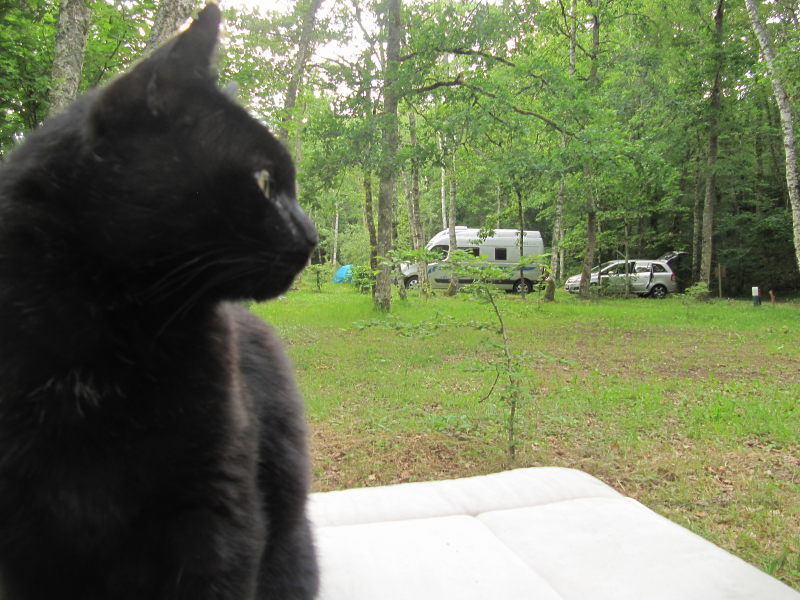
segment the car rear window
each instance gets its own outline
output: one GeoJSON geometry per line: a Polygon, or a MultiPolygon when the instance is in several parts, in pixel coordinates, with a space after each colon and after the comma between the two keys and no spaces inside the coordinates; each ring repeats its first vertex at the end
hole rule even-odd
{"type": "Polygon", "coordinates": [[[652,266],[652,270],[655,272],[667,272],[667,269],[662,265],[657,263],[653,263],[652,266]]]}

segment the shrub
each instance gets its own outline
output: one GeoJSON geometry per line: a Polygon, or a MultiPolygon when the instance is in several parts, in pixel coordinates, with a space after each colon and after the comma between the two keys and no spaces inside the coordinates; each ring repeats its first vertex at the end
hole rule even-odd
{"type": "Polygon", "coordinates": [[[362,294],[367,294],[371,292],[375,281],[375,274],[371,268],[367,265],[353,265],[351,272],[352,276],[352,281],[356,289],[362,294]]]}
{"type": "Polygon", "coordinates": [[[306,267],[304,273],[313,284],[316,292],[322,292],[322,283],[330,279],[331,275],[331,264],[311,264],[306,267]]]}
{"type": "Polygon", "coordinates": [[[705,282],[699,282],[689,287],[684,291],[683,296],[687,301],[704,302],[711,300],[711,295],[708,284],[705,282]]]}

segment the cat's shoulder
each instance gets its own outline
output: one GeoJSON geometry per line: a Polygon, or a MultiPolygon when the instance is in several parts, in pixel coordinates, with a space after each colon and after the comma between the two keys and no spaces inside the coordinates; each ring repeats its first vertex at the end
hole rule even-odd
{"type": "Polygon", "coordinates": [[[244,386],[256,399],[259,406],[274,409],[283,414],[285,418],[296,421],[293,426],[299,431],[303,429],[302,424],[299,420],[302,415],[301,402],[294,379],[292,366],[280,340],[272,327],[242,304],[233,302],[221,304],[218,309],[229,325],[235,354],[235,364],[244,386]]]}
{"type": "Polygon", "coordinates": [[[250,355],[254,353],[258,355],[266,355],[270,357],[279,357],[283,355],[282,346],[272,326],[256,315],[244,304],[240,302],[222,302],[217,310],[226,323],[234,343],[238,348],[241,354],[250,355]]]}
{"type": "Polygon", "coordinates": [[[222,318],[224,318],[236,334],[247,334],[262,335],[272,337],[274,336],[272,327],[252,312],[245,303],[239,302],[221,302],[218,308],[218,312],[222,318]]]}

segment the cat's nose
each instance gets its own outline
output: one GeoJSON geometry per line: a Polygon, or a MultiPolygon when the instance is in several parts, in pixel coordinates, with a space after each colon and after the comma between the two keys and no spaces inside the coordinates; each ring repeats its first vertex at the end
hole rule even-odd
{"type": "Polygon", "coordinates": [[[294,198],[283,193],[279,193],[274,195],[273,199],[277,207],[285,222],[285,225],[290,232],[295,243],[299,246],[306,247],[309,252],[318,244],[318,235],[315,227],[294,198]]]}

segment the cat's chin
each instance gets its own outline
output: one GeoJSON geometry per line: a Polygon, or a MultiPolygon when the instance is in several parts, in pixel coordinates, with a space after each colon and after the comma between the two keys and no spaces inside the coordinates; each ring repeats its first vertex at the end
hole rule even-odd
{"type": "Polygon", "coordinates": [[[254,301],[261,302],[273,299],[286,293],[292,287],[297,275],[285,275],[281,277],[274,276],[267,282],[260,286],[256,286],[245,293],[246,298],[254,301]]]}
{"type": "Polygon", "coordinates": [[[244,299],[253,301],[258,302],[265,302],[279,297],[289,290],[288,286],[284,289],[275,291],[275,290],[265,293],[250,294],[244,299]]]}

